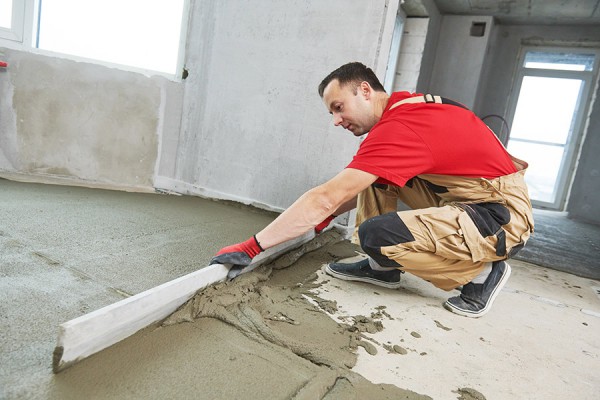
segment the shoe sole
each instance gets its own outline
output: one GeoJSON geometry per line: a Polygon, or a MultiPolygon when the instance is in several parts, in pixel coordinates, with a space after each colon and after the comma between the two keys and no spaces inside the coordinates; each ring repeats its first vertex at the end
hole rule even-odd
{"type": "Polygon", "coordinates": [[[477,312],[462,309],[453,305],[447,301],[443,304],[446,309],[454,313],[467,317],[478,318],[486,314],[490,310],[493,303],[495,299],[507,281],[511,274],[511,268],[509,264],[505,262],[506,267],[503,275],[501,278],[500,282],[496,287],[492,293],[488,302],[485,307],[481,310],[477,312]]]}
{"type": "Polygon", "coordinates": [[[360,278],[355,276],[342,274],[338,272],[331,269],[329,265],[326,265],[324,270],[326,274],[342,280],[351,281],[363,282],[386,288],[392,289],[396,289],[401,287],[401,282],[386,282],[371,278],[366,277],[360,278]]]}

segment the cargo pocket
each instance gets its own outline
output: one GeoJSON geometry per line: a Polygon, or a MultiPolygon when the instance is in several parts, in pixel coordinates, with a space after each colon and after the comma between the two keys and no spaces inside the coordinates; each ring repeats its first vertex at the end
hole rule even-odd
{"type": "Polygon", "coordinates": [[[435,250],[435,254],[448,259],[457,260],[466,260],[471,259],[471,252],[465,241],[464,234],[459,221],[460,215],[465,213],[462,209],[452,206],[444,206],[433,212],[421,214],[416,217],[423,223],[431,237],[435,250]]]}
{"type": "MultiPolygon", "coordinates": [[[[463,208],[477,230],[478,234],[469,235],[466,239],[472,249],[474,262],[483,259],[499,259],[506,258],[507,253],[506,240],[506,233],[502,227],[509,223],[511,218],[509,210],[503,204],[497,203],[475,203],[477,204],[460,203],[459,206],[463,208]]],[[[467,224],[464,220],[462,224],[467,224]]]]}

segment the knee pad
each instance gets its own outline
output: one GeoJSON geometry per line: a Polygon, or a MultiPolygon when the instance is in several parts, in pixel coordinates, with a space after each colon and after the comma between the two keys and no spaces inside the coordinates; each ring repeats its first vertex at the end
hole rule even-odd
{"type": "Polygon", "coordinates": [[[397,213],[394,212],[371,218],[362,223],[359,228],[358,233],[362,249],[381,266],[394,267],[401,267],[402,265],[381,254],[381,247],[391,246],[396,244],[410,242],[415,240],[409,229],[400,218],[397,213]]]}

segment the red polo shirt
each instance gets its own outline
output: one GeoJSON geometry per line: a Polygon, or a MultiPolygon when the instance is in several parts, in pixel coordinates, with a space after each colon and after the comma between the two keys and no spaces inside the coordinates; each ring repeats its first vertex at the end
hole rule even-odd
{"type": "Polygon", "coordinates": [[[506,150],[490,129],[471,111],[454,105],[431,103],[403,104],[389,111],[390,106],[403,99],[423,95],[406,92],[397,92],[392,94],[380,120],[371,130],[360,146],[352,161],[347,167],[361,170],[379,176],[377,182],[402,186],[413,177],[423,174],[432,174],[471,177],[482,177],[490,179],[513,173],[517,171],[506,150]]]}

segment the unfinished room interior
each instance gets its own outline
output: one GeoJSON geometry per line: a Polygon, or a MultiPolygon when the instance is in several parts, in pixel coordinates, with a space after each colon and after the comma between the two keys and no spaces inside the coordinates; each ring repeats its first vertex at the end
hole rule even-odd
{"type": "MultiPolygon", "coordinates": [[[[315,0],[293,1],[259,0],[0,0],[0,399],[488,399],[597,399],[600,389],[600,196],[600,0],[315,0]],[[529,163],[525,177],[535,227],[524,247],[489,265],[508,265],[510,276],[494,287],[485,315],[472,319],[446,308],[450,298],[461,298],[471,281],[446,291],[408,271],[381,267],[402,277],[393,288],[330,276],[328,264],[374,260],[357,242],[357,210],[335,214],[317,231],[314,224],[272,245],[240,267],[220,260],[216,253],[237,243],[265,244],[267,227],[285,220],[284,211],[345,171],[370,133],[359,137],[342,124],[317,87],[330,72],[351,61],[370,67],[387,93],[404,92],[435,95],[458,103],[409,106],[447,108],[478,117],[512,156],[529,163]]],[[[475,151],[455,162],[468,165],[482,161],[475,151]]],[[[449,154],[466,143],[449,140],[449,154]]],[[[411,208],[398,200],[396,216],[411,208]]]]}

